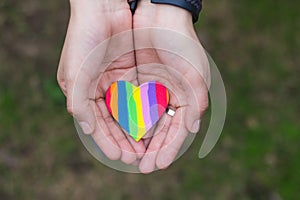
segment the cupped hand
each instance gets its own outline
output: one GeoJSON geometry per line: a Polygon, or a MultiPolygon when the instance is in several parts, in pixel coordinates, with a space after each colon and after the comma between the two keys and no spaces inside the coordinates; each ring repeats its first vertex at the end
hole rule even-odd
{"type": "Polygon", "coordinates": [[[166,85],[170,91],[170,106],[177,111],[173,117],[166,114],[162,117],[155,128],[154,133],[146,152],[139,165],[139,169],[144,173],[150,173],[157,167],[162,170],[167,167],[173,162],[189,132],[195,133],[199,131],[201,117],[208,105],[208,90],[210,82],[209,64],[205,53],[197,37],[193,27],[191,14],[185,10],[174,6],[157,4],[152,4],[146,0],[141,0],[133,18],[135,49],[136,47],[136,61],[138,74],[137,77],[140,83],[155,80],[159,81],[166,85]]]}
{"type": "Polygon", "coordinates": [[[67,98],[67,107],[69,112],[75,117],[82,129],[87,134],[91,134],[97,144],[107,157],[113,160],[120,159],[126,163],[132,163],[145,152],[145,147],[142,141],[138,143],[127,137],[112,118],[106,108],[104,99],[106,90],[112,82],[119,80],[122,75],[127,74],[127,80],[136,83],[137,77],[133,47],[132,28],[132,15],[128,5],[127,0],[101,1],[92,0],[88,1],[82,0],[70,0],[71,15],[67,34],[61,57],[57,76],[58,82],[63,92],[67,98]],[[123,34],[118,37],[119,32],[123,34]],[[122,52],[122,56],[118,55],[122,52]]]}
{"type": "Polygon", "coordinates": [[[139,165],[140,170],[145,173],[153,171],[155,167],[165,168],[171,164],[186,137],[189,132],[197,132],[199,128],[200,118],[208,104],[207,89],[209,85],[210,79],[207,59],[194,31],[190,13],[180,8],[167,5],[155,5],[145,0],[140,1],[140,5],[133,19],[126,0],[110,1],[97,1],[71,0],[71,17],[67,35],[58,71],[58,82],[67,98],[67,106],[69,111],[77,120],[85,133],[91,134],[95,141],[109,159],[120,159],[126,163],[131,163],[142,157],[145,150],[145,143],[148,148],[139,165]],[[137,143],[125,135],[108,112],[104,102],[105,92],[111,83],[120,79],[126,73],[127,80],[135,84],[155,80],[162,82],[171,90],[170,103],[176,111],[174,118],[165,114],[153,130],[154,134],[148,147],[149,139],[137,143]],[[171,35],[147,29],[135,32],[133,37],[132,28],[137,29],[144,28],[167,29],[172,32],[171,35]],[[171,37],[177,33],[182,35],[178,37],[171,37]],[[148,49],[138,49],[147,45],[148,49]],[[132,49],[136,48],[135,55],[132,49]],[[191,58],[186,61],[185,57],[191,58]],[[147,64],[151,64],[150,68],[147,64]]]}

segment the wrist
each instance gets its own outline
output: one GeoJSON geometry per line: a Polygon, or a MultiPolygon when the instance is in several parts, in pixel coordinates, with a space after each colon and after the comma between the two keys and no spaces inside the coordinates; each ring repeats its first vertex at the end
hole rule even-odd
{"type": "Polygon", "coordinates": [[[182,8],[176,6],[165,4],[155,4],[150,2],[150,0],[140,0],[139,3],[138,8],[136,11],[136,15],[144,17],[150,21],[152,26],[159,26],[167,28],[171,28],[175,26],[180,27],[185,26],[189,26],[193,27],[192,18],[192,14],[188,11],[182,8]]]}
{"type": "Polygon", "coordinates": [[[185,25],[190,24],[192,25],[192,16],[190,12],[182,8],[176,6],[164,4],[157,4],[155,5],[156,9],[157,18],[161,20],[159,21],[164,21],[168,24],[171,22],[185,25]]]}
{"type": "Polygon", "coordinates": [[[158,4],[164,4],[171,5],[182,8],[186,10],[191,13],[193,22],[195,23],[198,20],[199,14],[202,8],[202,0],[151,0],[151,3],[158,4]]]}
{"type": "Polygon", "coordinates": [[[98,0],[100,4],[102,10],[105,11],[109,12],[111,11],[115,11],[125,8],[129,8],[128,1],[126,0],[98,0]]]}
{"type": "Polygon", "coordinates": [[[117,11],[117,10],[128,9],[129,7],[127,0],[95,0],[91,1],[81,0],[70,0],[71,8],[73,11],[80,12],[84,12],[85,10],[89,12],[94,11],[105,13],[117,11]]]}

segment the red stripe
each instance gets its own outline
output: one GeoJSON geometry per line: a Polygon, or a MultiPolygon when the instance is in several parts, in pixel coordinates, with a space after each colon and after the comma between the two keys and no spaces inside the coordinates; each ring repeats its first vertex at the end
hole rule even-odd
{"type": "Polygon", "coordinates": [[[106,100],[105,98],[106,102],[106,105],[108,109],[108,110],[112,115],[112,111],[110,106],[111,98],[111,88],[110,86],[106,93],[106,100]]]}
{"type": "Polygon", "coordinates": [[[158,107],[158,113],[160,117],[165,111],[167,106],[167,102],[166,89],[163,85],[157,82],[156,83],[156,96],[158,107]]]}

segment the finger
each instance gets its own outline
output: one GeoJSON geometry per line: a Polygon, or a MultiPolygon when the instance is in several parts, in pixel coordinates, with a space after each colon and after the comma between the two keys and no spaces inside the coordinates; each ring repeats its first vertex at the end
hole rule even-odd
{"type": "Polygon", "coordinates": [[[139,166],[140,162],[140,160],[137,160],[130,165],[134,166],[139,166]]]}
{"type": "Polygon", "coordinates": [[[102,114],[102,117],[106,123],[109,128],[109,130],[116,141],[120,147],[122,153],[121,158],[121,159],[124,163],[129,164],[133,163],[136,159],[136,155],[131,145],[122,131],[116,124],[112,118],[110,114],[107,109],[103,99],[99,99],[101,100],[97,101],[97,105],[98,105],[102,114]]]}
{"type": "Polygon", "coordinates": [[[143,139],[144,144],[147,150],[149,143],[150,145],[150,142],[154,134],[155,128],[156,130],[157,125],[156,125],[152,127],[151,128],[151,129],[144,135],[142,139],[143,139]]]}
{"type": "Polygon", "coordinates": [[[154,124],[145,134],[145,135],[141,138],[145,140],[151,138],[154,134],[154,132],[156,128],[158,123],[156,124],[154,124]]]}
{"type": "Polygon", "coordinates": [[[166,168],[172,163],[181,147],[188,133],[188,132],[184,125],[182,118],[183,114],[182,113],[183,111],[179,109],[178,108],[175,115],[172,119],[169,130],[168,130],[166,138],[159,152],[158,153],[156,161],[156,166],[160,169],[164,169],[166,168]]]}
{"type": "Polygon", "coordinates": [[[91,135],[98,146],[108,158],[112,160],[116,160],[120,159],[121,155],[121,151],[120,148],[117,143],[113,137],[104,120],[101,112],[99,108],[96,106],[97,119],[97,124],[95,130],[95,132],[91,135]]]}
{"type": "Polygon", "coordinates": [[[158,123],[154,133],[154,135],[149,145],[145,154],[140,163],[139,168],[142,173],[147,174],[153,172],[155,168],[156,160],[157,155],[166,137],[170,124],[171,120],[171,116],[165,114],[158,123]]]}
{"type": "Polygon", "coordinates": [[[132,146],[135,151],[137,155],[137,159],[138,159],[142,158],[146,150],[146,148],[143,141],[141,140],[137,142],[130,136],[127,133],[125,134],[128,140],[132,146]]]}
{"type": "Polygon", "coordinates": [[[150,143],[152,138],[145,138],[147,139],[143,139],[144,144],[147,149],[150,143]]]}

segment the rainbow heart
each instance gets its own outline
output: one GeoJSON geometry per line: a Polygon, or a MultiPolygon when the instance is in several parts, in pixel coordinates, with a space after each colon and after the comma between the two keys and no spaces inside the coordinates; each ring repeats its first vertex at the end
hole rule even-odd
{"type": "Polygon", "coordinates": [[[123,81],[117,81],[112,84],[108,89],[106,93],[106,105],[109,111],[114,118],[120,125],[135,141],[139,141],[154,124],[158,121],[165,111],[167,107],[169,100],[169,95],[168,91],[165,86],[158,82],[153,81],[145,83],[138,87],[135,86],[129,82],[123,81]]]}

